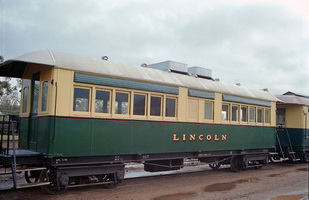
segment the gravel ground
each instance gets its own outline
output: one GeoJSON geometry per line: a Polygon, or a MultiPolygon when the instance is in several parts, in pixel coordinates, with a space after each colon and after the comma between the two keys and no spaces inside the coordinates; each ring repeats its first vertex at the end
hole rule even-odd
{"type": "MultiPolygon", "coordinates": [[[[275,163],[267,166],[259,170],[249,169],[239,173],[233,173],[227,168],[223,168],[216,171],[212,170],[204,165],[193,167],[186,167],[173,174],[157,173],[157,176],[132,178],[138,176],[152,175],[152,173],[141,173],[141,165],[128,165],[126,179],[116,189],[105,189],[101,186],[93,186],[68,189],[65,193],[58,195],[43,195],[38,188],[25,189],[16,191],[2,191],[0,194],[0,200],[35,200],[39,199],[52,200],[143,200],[182,200],[186,199],[199,200],[221,200],[225,199],[254,200],[291,200],[308,199],[308,164],[275,163]]],[[[0,180],[1,185],[4,180],[0,180]]]]}

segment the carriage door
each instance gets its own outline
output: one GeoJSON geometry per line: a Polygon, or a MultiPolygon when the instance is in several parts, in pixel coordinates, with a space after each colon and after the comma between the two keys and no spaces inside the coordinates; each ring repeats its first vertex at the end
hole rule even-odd
{"type": "Polygon", "coordinates": [[[32,74],[31,87],[31,103],[29,119],[29,132],[28,134],[29,140],[28,148],[32,150],[36,150],[37,148],[38,128],[38,119],[37,115],[38,111],[38,105],[40,86],[40,74],[39,72],[32,74]]]}

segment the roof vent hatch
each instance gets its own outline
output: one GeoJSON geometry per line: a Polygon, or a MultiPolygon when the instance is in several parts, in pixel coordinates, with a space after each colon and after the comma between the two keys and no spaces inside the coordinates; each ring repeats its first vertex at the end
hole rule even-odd
{"type": "Polygon", "coordinates": [[[194,67],[190,67],[188,70],[188,72],[192,75],[196,77],[203,78],[211,80],[213,80],[212,75],[212,70],[206,68],[195,66],[194,67]]]}
{"type": "Polygon", "coordinates": [[[158,63],[148,65],[148,68],[158,69],[159,70],[171,72],[183,74],[188,74],[188,65],[183,63],[172,61],[166,61],[158,63]]]}

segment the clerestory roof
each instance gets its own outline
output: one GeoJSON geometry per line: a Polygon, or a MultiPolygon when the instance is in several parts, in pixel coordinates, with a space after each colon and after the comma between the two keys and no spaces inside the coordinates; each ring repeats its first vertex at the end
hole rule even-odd
{"type": "Polygon", "coordinates": [[[32,63],[77,71],[82,72],[89,72],[101,75],[106,75],[115,77],[124,78],[141,81],[146,81],[155,83],[186,87],[194,89],[210,91],[211,92],[219,92],[225,94],[270,101],[278,101],[278,99],[267,91],[248,88],[247,87],[229,84],[217,81],[210,80],[187,75],[180,74],[154,69],[111,62],[109,61],[68,54],[49,50],[39,51],[31,52],[15,58],[6,61],[0,65],[0,76],[5,76],[9,77],[22,78],[27,65],[27,64],[32,63]]]}

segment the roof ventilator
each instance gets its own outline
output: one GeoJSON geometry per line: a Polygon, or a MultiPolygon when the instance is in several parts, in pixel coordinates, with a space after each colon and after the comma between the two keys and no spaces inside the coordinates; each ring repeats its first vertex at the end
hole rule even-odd
{"type": "Polygon", "coordinates": [[[149,66],[145,63],[144,63],[140,65],[142,66],[140,67],[144,67],[147,68],[149,66]]]}
{"type": "Polygon", "coordinates": [[[210,69],[200,67],[196,66],[192,67],[191,66],[188,70],[188,72],[192,75],[196,77],[212,80],[213,80],[212,75],[212,70],[210,69]]]}
{"type": "Polygon", "coordinates": [[[166,61],[158,63],[148,65],[148,68],[158,69],[159,70],[171,72],[182,74],[188,75],[188,65],[183,63],[172,61],[166,61]]]}
{"type": "Polygon", "coordinates": [[[102,60],[108,61],[108,56],[102,56],[102,60]]]}

